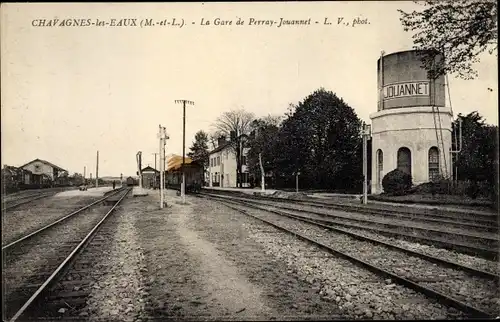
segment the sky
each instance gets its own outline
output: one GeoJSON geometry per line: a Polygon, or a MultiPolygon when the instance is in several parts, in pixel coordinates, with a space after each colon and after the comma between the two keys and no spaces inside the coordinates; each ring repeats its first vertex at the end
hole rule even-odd
{"type": "MultiPolygon", "coordinates": [[[[408,11],[422,7],[410,1],[345,1],[339,2],[177,3],[50,3],[44,4],[10,3],[1,5],[1,116],[2,164],[20,166],[36,158],[47,160],[74,173],[95,173],[97,151],[99,151],[99,176],[136,175],[136,152],[142,151],[143,165],[154,166],[159,147],[157,136],[159,124],[166,127],[169,137],[166,154],[182,154],[182,105],[173,103],[179,99],[194,101],[194,106],[186,106],[186,155],[198,130],[212,132],[215,119],[225,111],[243,108],[257,116],[284,115],[290,103],[297,103],[321,87],[333,92],[346,101],[363,121],[370,122],[370,114],[377,112],[377,61],[382,50],[387,54],[412,48],[412,34],[403,30],[397,9],[408,11]],[[61,21],[70,18],[118,23],[121,18],[136,19],[136,26],[60,26],[61,21]],[[256,20],[311,19],[311,25],[248,25],[251,18],[256,20]],[[356,17],[370,23],[353,26],[337,25],[340,17],[351,24],[356,17]],[[158,25],[163,19],[171,22],[173,18],[184,23],[183,27],[158,25]],[[40,20],[59,19],[56,26],[37,27],[40,20]],[[159,23],[153,27],[139,27],[144,18],[159,23]],[[232,20],[232,25],[214,25],[215,18],[225,21],[232,20]],[[239,17],[245,25],[235,25],[239,17]],[[211,23],[201,26],[202,19],[211,23]],[[325,17],[332,25],[324,25],[325,17]]],[[[449,76],[452,106],[455,114],[477,111],[491,124],[498,125],[498,111],[497,56],[485,54],[474,67],[480,73],[476,80],[463,80],[449,76]]]]}

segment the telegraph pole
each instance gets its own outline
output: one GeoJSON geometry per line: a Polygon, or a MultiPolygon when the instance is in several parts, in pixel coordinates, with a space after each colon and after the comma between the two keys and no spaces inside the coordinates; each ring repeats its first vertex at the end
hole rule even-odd
{"type": "Polygon", "coordinates": [[[164,207],[164,179],[165,179],[163,174],[165,170],[164,168],[165,166],[165,150],[166,140],[170,138],[166,135],[166,129],[160,125],[159,126],[159,130],[158,137],[160,141],[159,143],[160,169],[160,208],[163,209],[164,207]],[[163,160],[162,162],[162,158],[163,156],[163,160]]]}
{"type": "Polygon", "coordinates": [[[97,151],[97,155],[96,168],[96,189],[98,186],[98,176],[99,160],[99,151],[97,151]]]}
{"type": "Polygon", "coordinates": [[[368,138],[371,134],[370,135],[371,126],[367,125],[363,122],[362,136],[363,142],[363,195],[362,203],[367,205],[367,192],[368,188],[367,183],[367,142],[368,138]]]}
{"type": "Polygon", "coordinates": [[[160,166],[160,208],[161,210],[164,206],[163,181],[163,169],[161,160],[162,156],[163,140],[162,132],[162,128],[160,124],[159,127],[159,131],[158,135],[159,139],[159,146],[160,166]]]}
{"type": "MultiPolygon", "coordinates": [[[[156,156],[158,153],[152,153],[155,157],[155,171],[157,171],[157,167],[156,156]]],[[[157,181],[157,177],[155,172],[154,181],[154,185],[156,188],[157,181]]]]}
{"type": "Polygon", "coordinates": [[[181,169],[182,173],[181,194],[183,205],[185,202],[185,131],[186,111],[185,109],[186,103],[190,105],[194,105],[194,102],[187,100],[175,100],[175,103],[182,103],[183,105],[183,146],[182,165],[181,169]]]}

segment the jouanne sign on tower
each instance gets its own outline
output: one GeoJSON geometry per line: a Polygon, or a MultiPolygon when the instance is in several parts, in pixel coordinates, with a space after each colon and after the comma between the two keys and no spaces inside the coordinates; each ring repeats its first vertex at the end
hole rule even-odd
{"type": "Polygon", "coordinates": [[[384,100],[386,100],[404,97],[419,96],[429,96],[429,82],[422,81],[420,82],[409,82],[390,84],[383,87],[383,96],[384,100]]]}

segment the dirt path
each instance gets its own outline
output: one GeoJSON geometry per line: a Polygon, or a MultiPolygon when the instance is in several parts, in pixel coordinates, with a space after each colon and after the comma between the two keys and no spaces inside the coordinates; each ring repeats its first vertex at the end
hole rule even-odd
{"type": "Polygon", "coordinates": [[[193,213],[193,205],[187,205],[178,207],[174,204],[173,209],[177,209],[176,214],[171,217],[177,223],[177,232],[181,241],[186,247],[190,255],[194,257],[199,261],[201,265],[196,277],[205,292],[210,292],[209,298],[210,302],[214,302],[220,304],[226,312],[227,316],[230,320],[241,318],[247,319],[269,317],[273,315],[271,309],[267,307],[261,295],[262,291],[259,287],[253,284],[244,276],[239,271],[238,267],[227,259],[217,250],[215,245],[206,240],[195,231],[187,227],[186,224],[189,215],[198,215],[193,213]]]}
{"type": "MultiPolygon", "coordinates": [[[[249,281],[246,277],[241,275],[236,265],[224,257],[213,243],[205,239],[187,225],[189,218],[197,215],[193,210],[193,205],[180,205],[169,201],[170,207],[164,210],[154,209],[148,209],[147,213],[142,212],[142,220],[135,222],[140,242],[144,251],[147,270],[144,272],[148,280],[147,291],[150,295],[148,308],[151,317],[161,319],[218,319],[231,320],[269,319],[277,313],[267,307],[260,288],[249,281]]],[[[131,209],[135,207],[140,208],[142,203],[137,200],[130,203],[131,209]]],[[[154,200],[158,196],[147,196],[150,198],[154,200]]]]}

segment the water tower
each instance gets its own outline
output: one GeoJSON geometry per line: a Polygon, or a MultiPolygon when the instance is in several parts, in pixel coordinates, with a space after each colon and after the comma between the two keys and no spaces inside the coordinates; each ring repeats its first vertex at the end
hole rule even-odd
{"type": "MultiPolygon", "coordinates": [[[[414,185],[430,181],[438,176],[449,177],[451,172],[452,112],[450,108],[445,106],[445,76],[441,76],[436,79],[429,79],[427,70],[423,68],[421,51],[407,50],[386,55],[382,54],[378,61],[378,111],[370,115],[372,122],[372,173],[371,188],[372,193],[382,193],[382,180],[385,174],[395,169],[399,169],[412,175],[414,185]]],[[[436,61],[440,60],[444,56],[437,56],[436,61]]]]}

